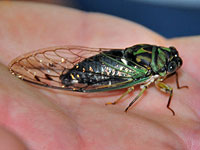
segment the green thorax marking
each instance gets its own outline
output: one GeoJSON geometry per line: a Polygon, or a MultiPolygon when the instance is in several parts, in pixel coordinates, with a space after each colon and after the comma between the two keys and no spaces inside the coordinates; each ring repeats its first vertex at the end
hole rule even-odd
{"type": "Polygon", "coordinates": [[[143,53],[151,53],[151,52],[144,49],[145,48],[140,48],[140,49],[133,53],[135,55],[143,53]]]}
{"type": "Polygon", "coordinates": [[[157,66],[155,60],[156,62],[155,58],[156,52],[156,48],[157,47],[153,46],[152,51],[152,57],[151,66],[154,72],[157,72],[158,70],[157,66]]]}
{"type": "Polygon", "coordinates": [[[157,62],[158,70],[159,70],[165,66],[166,64],[166,57],[164,52],[159,48],[158,49],[158,53],[157,62]]]}
{"type": "Polygon", "coordinates": [[[167,51],[170,52],[172,51],[170,49],[166,47],[162,47],[162,49],[167,51]]]}
{"type": "MultiPolygon", "coordinates": [[[[161,72],[162,68],[165,67],[166,63],[166,55],[163,50],[159,47],[154,46],[152,49],[152,59],[151,66],[153,70],[155,73],[159,73],[160,76],[164,76],[166,75],[166,71],[164,69],[164,72],[161,72]]],[[[164,50],[166,50],[165,48],[164,50]]]]}

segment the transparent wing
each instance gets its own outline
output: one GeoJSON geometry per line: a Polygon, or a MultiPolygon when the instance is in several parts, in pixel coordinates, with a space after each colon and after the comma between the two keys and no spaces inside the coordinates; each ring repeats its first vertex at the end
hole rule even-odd
{"type": "Polygon", "coordinates": [[[36,84],[43,86],[51,87],[56,88],[63,88],[63,86],[59,78],[63,71],[66,71],[72,68],[74,65],[83,60],[94,55],[96,55],[102,51],[106,51],[111,49],[106,49],[92,48],[77,46],[64,46],[62,47],[53,47],[37,50],[20,56],[15,59],[9,64],[9,68],[12,74],[23,80],[36,84]]]}
{"type": "MultiPolygon", "coordinates": [[[[132,82],[132,78],[128,77],[126,81],[119,82],[115,84],[97,86],[99,85],[85,85],[77,83],[66,87],[61,83],[60,76],[65,73],[75,65],[89,57],[99,54],[100,52],[112,50],[111,49],[101,48],[93,48],[77,46],[65,46],[61,47],[53,47],[39,50],[24,54],[20,56],[15,59],[9,64],[9,68],[12,74],[21,79],[28,82],[42,86],[59,89],[69,90],[83,92],[95,91],[93,90],[98,89],[97,91],[102,91],[105,89],[116,89],[119,87],[123,87],[131,82],[132,82]]],[[[121,77],[115,75],[116,80],[121,77]]]]}

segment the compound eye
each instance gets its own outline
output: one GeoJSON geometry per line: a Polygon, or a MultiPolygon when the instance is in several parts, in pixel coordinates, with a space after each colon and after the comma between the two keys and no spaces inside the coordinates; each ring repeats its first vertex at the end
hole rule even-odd
{"type": "Polygon", "coordinates": [[[175,61],[171,61],[168,65],[168,72],[172,73],[176,71],[177,67],[177,65],[175,61]]]}

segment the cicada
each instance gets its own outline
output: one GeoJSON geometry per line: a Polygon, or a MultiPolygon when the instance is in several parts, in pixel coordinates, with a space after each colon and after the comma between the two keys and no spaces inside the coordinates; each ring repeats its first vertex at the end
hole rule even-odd
{"type": "Polygon", "coordinates": [[[182,60],[179,56],[178,51],[173,47],[166,47],[147,44],[139,44],[123,49],[93,48],[78,46],[74,46],[52,47],[31,52],[20,56],[15,59],[9,64],[9,68],[12,74],[21,79],[40,86],[77,92],[83,92],[87,93],[108,91],[126,88],[127,90],[120,98],[113,102],[105,104],[116,104],[126,95],[132,91],[136,85],[140,85],[141,92],[134,98],[125,110],[126,113],[132,105],[144,92],[148,88],[150,84],[154,82],[157,88],[162,91],[169,94],[169,97],[167,107],[175,116],[175,112],[170,107],[171,100],[173,93],[173,89],[162,81],[172,75],[176,75],[177,88],[182,88],[188,86],[179,86],[177,70],[182,66],[182,60]]]}

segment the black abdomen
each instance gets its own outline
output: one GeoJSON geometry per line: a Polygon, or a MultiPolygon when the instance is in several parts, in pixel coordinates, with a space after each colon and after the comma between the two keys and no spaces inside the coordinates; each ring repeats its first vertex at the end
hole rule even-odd
{"type": "Polygon", "coordinates": [[[121,63],[121,58],[123,55],[123,51],[121,50],[112,50],[108,52],[105,52],[106,56],[102,53],[92,57],[88,58],[81,62],[77,64],[71,69],[66,73],[60,76],[60,78],[62,82],[65,86],[69,86],[70,85],[75,84],[96,85],[108,85],[128,80],[128,78],[126,78],[127,74],[123,73],[116,69],[117,68],[124,71],[125,67],[124,66],[119,64],[119,60],[121,63]],[[112,57],[106,57],[109,55],[114,57],[116,57],[112,59],[112,57]]]}

